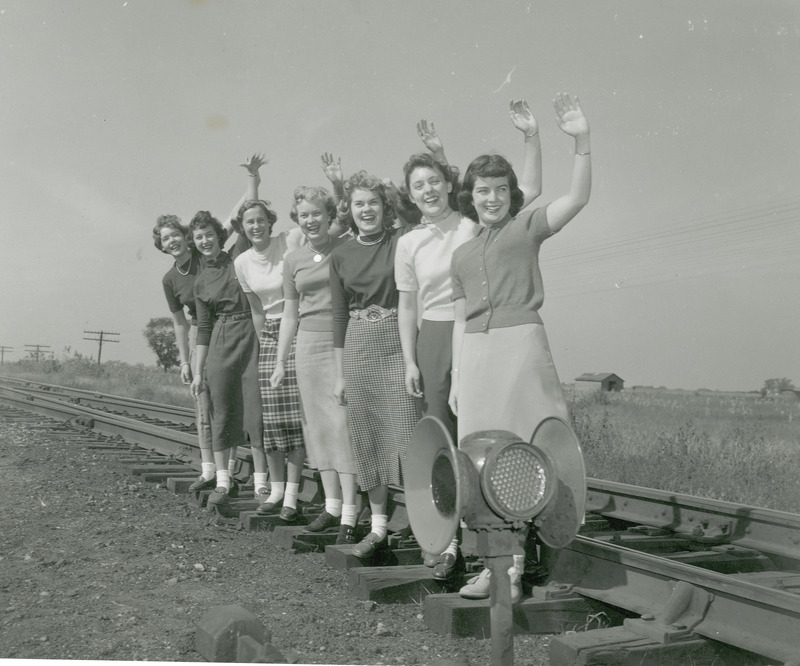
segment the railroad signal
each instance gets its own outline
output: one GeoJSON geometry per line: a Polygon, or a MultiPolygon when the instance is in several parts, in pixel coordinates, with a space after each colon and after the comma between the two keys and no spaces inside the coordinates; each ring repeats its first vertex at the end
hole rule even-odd
{"type": "Polygon", "coordinates": [[[508,570],[515,555],[523,555],[529,529],[535,529],[539,539],[550,548],[565,548],[575,537],[583,519],[586,497],[586,477],[580,445],[570,426],[560,418],[552,417],[540,421],[529,444],[513,433],[502,430],[479,431],[463,438],[457,450],[441,420],[427,415],[416,425],[407,454],[405,495],[409,521],[416,539],[423,550],[433,553],[443,552],[454,536],[461,520],[477,534],[476,549],[491,571],[491,604],[490,615],[493,664],[513,665],[513,618],[508,570]]]}
{"type": "Polygon", "coordinates": [[[89,338],[84,337],[85,340],[95,341],[99,343],[98,356],[98,365],[100,365],[101,361],[102,348],[103,342],[108,342],[117,343],[120,341],[110,338],[105,337],[108,336],[118,336],[121,334],[102,330],[100,331],[84,331],[85,334],[96,335],[99,337],[89,338]]]}

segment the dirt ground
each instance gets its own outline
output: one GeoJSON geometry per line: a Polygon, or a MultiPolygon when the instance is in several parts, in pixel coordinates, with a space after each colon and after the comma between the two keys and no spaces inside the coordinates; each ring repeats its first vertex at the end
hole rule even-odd
{"type": "MultiPolygon", "coordinates": [[[[129,474],[116,456],[89,449],[29,422],[0,418],[0,504],[0,658],[91,660],[204,661],[194,649],[197,622],[215,605],[239,604],[254,614],[273,634],[272,643],[292,664],[489,664],[491,644],[488,640],[443,637],[426,630],[420,604],[375,605],[349,596],[347,572],[329,569],[321,553],[294,554],[271,543],[270,532],[247,532],[230,525],[217,525],[189,496],[177,496],[158,484],[144,483],[129,474]]],[[[533,666],[547,664],[547,637],[525,637],[515,638],[515,664],[533,666]]]]}

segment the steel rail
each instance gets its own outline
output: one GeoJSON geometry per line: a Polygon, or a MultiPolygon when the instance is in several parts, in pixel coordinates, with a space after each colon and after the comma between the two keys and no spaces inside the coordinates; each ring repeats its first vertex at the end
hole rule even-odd
{"type": "Polygon", "coordinates": [[[22,390],[38,395],[56,397],[61,397],[71,400],[77,400],[80,404],[122,409],[128,412],[133,412],[154,419],[187,425],[196,425],[196,418],[195,411],[190,408],[163,404],[159,403],[83,389],[48,384],[6,376],[0,376],[0,382],[5,383],[10,387],[17,386],[22,390]]]}
{"type": "Polygon", "coordinates": [[[800,566],[800,515],[767,509],[738,505],[733,503],[596,479],[588,479],[586,512],[602,515],[606,518],[664,529],[700,543],[716,545],[724,543],[755,550],[789,560],[800,566]]]}
{"type": "MultiPolygon", "coordinates": [[[[655,631],[665,642],[680,639],[690,632],[771,658],[788,662],[800,657],[800,595],[790,589],[772,588],[758,583],[759,574],[726,575],[579,535],[574,542],[560,553],[550,581],[569,581],[572,590],[581,595],[644,615],[647,619],[638,621],[638,628],[646,627],[648,622],[654,622],[655,631]],[[677,581],[693,586],[687,603],[674,601],[677,581]],[[659,624],[658,617],[669,617],[668,624],[659,624]]],[[[780,573],[784,587],[798,589],[800,585],[800,571],[780,573]]]]}

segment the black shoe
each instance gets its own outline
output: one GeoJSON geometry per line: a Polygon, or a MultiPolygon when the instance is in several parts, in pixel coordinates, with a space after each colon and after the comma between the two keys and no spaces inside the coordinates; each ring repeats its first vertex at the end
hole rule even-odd
{"type": "Polygon", "coordinates": [[[292,507],[284,506],[281,510],[278,517],[283,521],[288,523],[293,522],[297,519],[298,515],[297,509],[292,507]]]}
{"type": "Polygon", "coordinates": [[[201,476],[191,484],[188,489],[189,492],[198,492],[204,490],[211,489],[215,488],[216,484],[216,480],[213,476],[211,479],[207,480],[201,476]]]}
{"type": "Polygon", "coordinates": [[[256,512],[260,515],[273,515],[277,513],[278,505],[273,502],[267,502],[265,501],[257,507],[256,512]]]}
{"type": "Polygon", "coordinates": [[[239,498],[240,484],[236,480],[232,478],[231,481],[231,486],[228,492],[228,496],[231,498],[239,498]]]}
{"type": "Polygon", "coordinates": [[[465,563],[460,551],[455,555],[446,552],[440,557],[439,561],[433,569],[432,575],[434,579],[443,581],[450,580],[459,576],[465,572],[465,563]]]}
{"type": "Polygon", "coordinates": [[[229,490],[222,486],[217,486],[208,498],[207,503],[219,506],[227,504],[229,501],[229,490]]]}
{"type": "Polygon", "coordinates": [[[341,524],[339,528],[339,532],[335,544],[338,545],[349,545],[355,543],[354,531],[354,527],[346,524],[341,524]]]}
{"type": "Polygon", "coordinates": [[[314,533],[323,531],[329,528],[340,526],[340,518],[332,515],[326,511],[323,511],[307,526],[305,531],[314,533]]]}
{"type": "Polygon", "coordinates": [[[387,537],[381,538],[374,532],[370,532],[366,537],[353,547],[352,554],[361,559],[365,559],[373,556],[377,550],[386,546],[387,542],[387,537]]]}

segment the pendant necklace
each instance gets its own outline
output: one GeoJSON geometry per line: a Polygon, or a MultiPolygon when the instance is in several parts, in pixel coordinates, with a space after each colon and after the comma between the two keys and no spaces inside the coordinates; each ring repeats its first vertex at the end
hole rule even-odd
{"type": "Polygon", "coordinates": [[[319,250],[317,250],[309,240],[308,244],[309,248],[312,253],[314,253],[313,262],[317,263],[321,262],[323,257],[323,252],[328,249],[332,241],[333,240],[329,238],[328,242],[326,243],[324,247],[319,250]]]}

